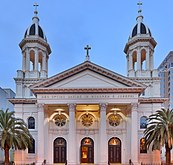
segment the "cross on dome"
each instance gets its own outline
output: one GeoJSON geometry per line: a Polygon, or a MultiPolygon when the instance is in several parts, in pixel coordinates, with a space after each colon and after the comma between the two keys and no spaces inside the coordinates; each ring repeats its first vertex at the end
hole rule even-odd
{"type": "Polygon", "coordinates": [[[90,61],[89,50],[92,48],[88,45],[85,47],[84,48],[86,51],[86,61],[90,61]]]}
{"type": "Polygon", "coordinates": [[[137,4],[139,8],[138,11],[139,15],[142,11],[142,2],[139,0],[139,2],[137,4]]]}
{"type": "Polygon", "coordinates": [[[39,5],[35,2],[33,6],[35,7],[35,9],[34,14],[37,15],[38,13],[37,8],[39,5]]]}

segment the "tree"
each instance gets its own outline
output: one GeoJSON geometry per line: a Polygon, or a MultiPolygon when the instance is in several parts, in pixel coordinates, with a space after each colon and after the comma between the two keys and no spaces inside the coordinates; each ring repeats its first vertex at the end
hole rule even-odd
{"type": "Polygon", "coordinates": [[[170,165],[171,163],[171,151],[173,144],[173,108],[172,110],[161,108],[161,110],[157,110],[156,113],[153,114],[149,116],[148,121],[147,127],[145,131],[144,132],[144,136],[148,150],[151,144],[152,147],[152,150],[160,150],[160,147],[165,147],[166,151],[166,165],[170,165]]]}
{"type": "Polygon", "coordinates": [[[32,145],[32,138],[31,134],[30,134],[26,124],[23,119],[17,118],[15,118],[14,113],[16,112],[12,111],[12,112],[7,109],[8,110],[2,111],[4,110],[0,110],[0,137],[1,147],[4,151],[5,155],[5,165],[9,165],[9,152],[10,148],[24,150],[32,145]]]}

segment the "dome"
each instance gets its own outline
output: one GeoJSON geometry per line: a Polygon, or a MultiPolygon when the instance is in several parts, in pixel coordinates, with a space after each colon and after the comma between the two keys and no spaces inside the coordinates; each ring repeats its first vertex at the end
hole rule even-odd
{"type": "Polygon", "coordinates": [[[151,37],[152,36],[151,33],[150,29],[142,22],[143,20],[143,15],[142,17],[141,15],[137,17],[137,23],[134,27],[131,34],[131,38],[137,36],[137,35],[146,34],[146,35],[151,37]]]}
{"type": "Polygon", "coordinates": [[[27,29],[25,33],[24,38],[26,38],[34,36],[38,36],[45,40],[47,42],[46,36],[45,35],[40,25],[39,24],[39,19],[36,15],[34,18],[33,16],[33,24],[29,27],[27,29]]]}

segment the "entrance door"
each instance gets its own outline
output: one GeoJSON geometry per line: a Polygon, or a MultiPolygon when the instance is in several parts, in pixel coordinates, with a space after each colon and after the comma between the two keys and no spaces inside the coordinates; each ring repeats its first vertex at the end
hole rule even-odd
{"type": "Polygon", "coordinates": [[[92,139],[88,137],[87,137],[83,139],[82,138],[81,145],[81,163],[94,163],[94,143],[92,139]]]}
{"type": "Polygon", "coordinates": [[[108,158],[110,163],[121,163],[121,143],[120,139],[119,139],[115,137],[114,137],[110,139],[108,143],[108,158]]]}
{"type": "Polygon", "coordinates": [[[63,138],[56,138],[54,141],[54,163],[65,163],[66,161],[66,140],[63,138]]]}

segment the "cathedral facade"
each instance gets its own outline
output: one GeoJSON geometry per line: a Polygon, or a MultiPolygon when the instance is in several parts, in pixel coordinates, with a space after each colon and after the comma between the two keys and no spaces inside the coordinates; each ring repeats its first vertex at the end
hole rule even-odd
{"type": "Polygon", "coordinates": [[[143,163],[161,163],[160,151],[152,151],[146,149],[143,133],[146,127],[148,116],[160,108],[162,104],[165,100],[160,97],[160,82],[158,76],[158,71],[153,68],[153,58],[156,42],[152,36],[150,29],[143,23],[143,17],[140,11],[137,18],[137,22],[132,31],[124,50],[127,61],[127,76],[124,76],[91,62],[89,58],[89,47],[87,46],[86,60],[82,63],[69,69],[48,78],[48,62],[51,49],[48,43],[44,32],[40,25],[36,10],[32,24],[26,31],[23,39],[19,44],[22,54],[22,69],[17,71],[17,75],[15,79],[16,85],[16,97],[10,101],[13,103],[16,116],[24,119],[33,137],[33,146],[24,151],[19,150],[14,152],[14,160],[16,164],[29,164],[33,163],[40,164],[44,163],[49,164],[66,164],[70,165],[89,164],[101,165],[114,164],[127,164],[131,161],[135,165],[143,163]]]}

